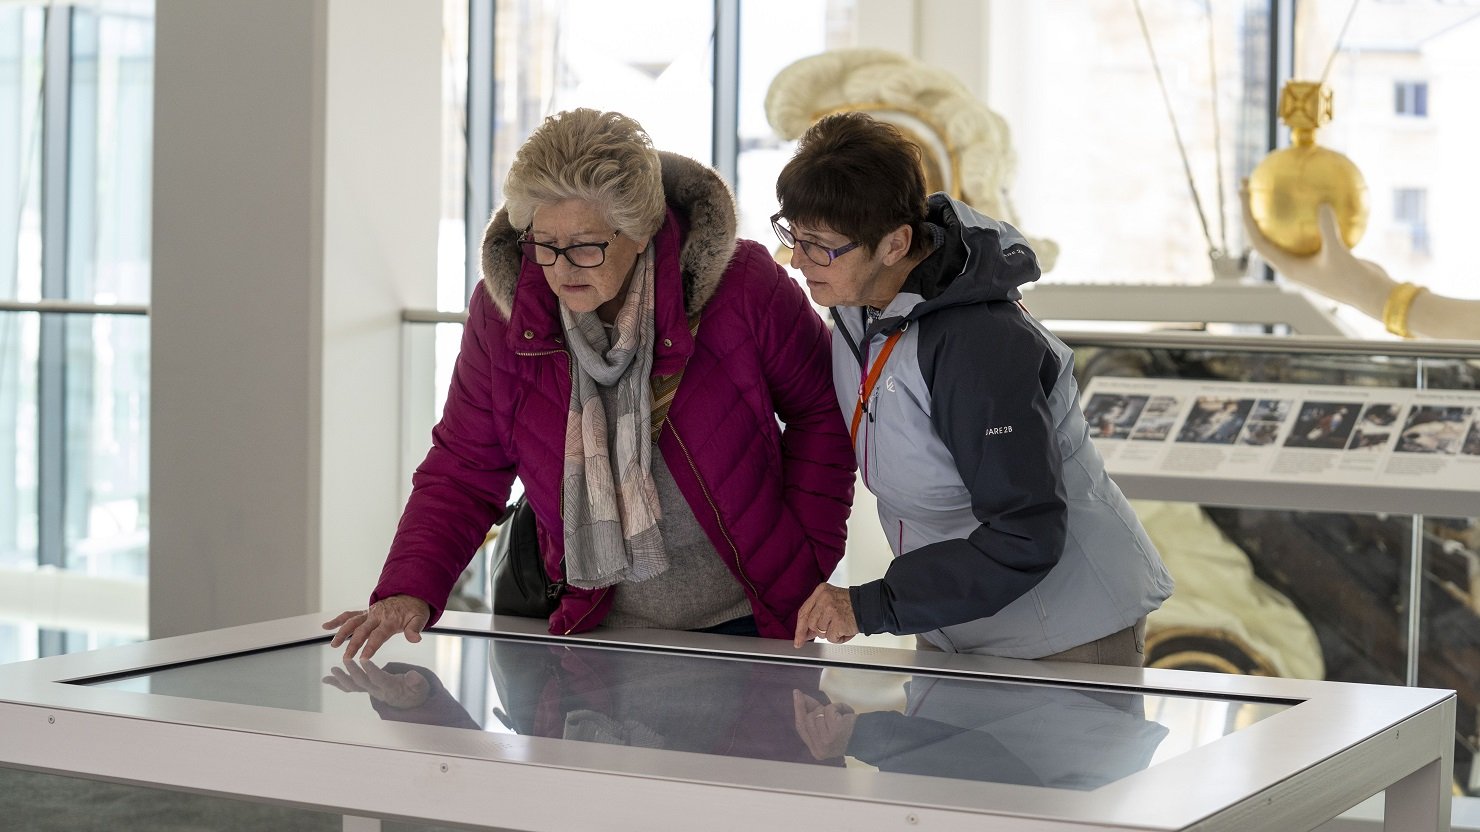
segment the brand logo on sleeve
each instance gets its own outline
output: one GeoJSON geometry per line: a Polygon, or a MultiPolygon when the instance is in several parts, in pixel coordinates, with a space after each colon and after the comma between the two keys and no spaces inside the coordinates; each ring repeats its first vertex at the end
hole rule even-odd
{"type": "Polygon", "coordinates": [[[984,435],[986,436],[1003,435],[1013,433],[1013,426],[1009,425],[1002,426],[990,427],[985,430],[984,435]]]}

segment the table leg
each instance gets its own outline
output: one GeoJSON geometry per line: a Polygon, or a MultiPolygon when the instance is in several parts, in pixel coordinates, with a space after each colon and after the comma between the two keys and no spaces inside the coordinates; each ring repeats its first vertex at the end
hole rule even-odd
{"type": "Polygon", "coordinates": [[[1450,829],[1451,792],[1450,769],[1442,759],[1429,763],[1386,789],[1384,816],[1384,832],[1417,832],[1424,829],[1445,832],[1450,829]]]}

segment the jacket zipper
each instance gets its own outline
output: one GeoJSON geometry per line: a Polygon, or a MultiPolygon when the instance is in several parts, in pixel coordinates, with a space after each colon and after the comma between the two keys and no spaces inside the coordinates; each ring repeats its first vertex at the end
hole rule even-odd
{"type": "MultiPolygon", "coordinates": [[[[515,354],[519,356],[530,357],[536,357],[559,354],[564,355],[567,360],[568,377],[571,388],[573,389],[574,385],[573,359],[568,350],[562,349],[560,350],[550,350],[535,352],[516,352],[515,354]]],[[[562,476],[561,492],[560,495],[560,513],[563,519],[564,509],[564,500],[565,494],[562,476]]]]}
{"type": "MultiPolygon", "coordinates": [[[[573,358],[568,350],[547,350],[538,352],[516,352],[516,355],[534,357],[557,354],[563,354],[567,360],[567,367],[570,384],[573,390],[574,381],[573,358]]],[[[600,605],[606,593],[610,591],[610,587],[603,587],[595,601],[562,635],[571,635],[599,604],[600,605]]],[[[564,480],[562,475],[560,495],[560,515],[563,520],[565,499],[564,480]]]]}
{"type": "Polygon", "coordinates": [[[742,578],[754,597],[759,601],[760,595],[744,571],[738,550],[725,526],[723,519],[693,461],[686,446],[671,420],[667,420],[668,425],[680,447],[710,507],[714,514],[719,527],[731,549],[736,567],[736,572],[742,578]]]}
{"type": "Polygon", "coordinates": [[[600,593],[594,602],[581,617],[574,622],[569,628],[563,632],[563,635],[571,635],[599,604],[600,605],[606,593],[610,591],[610,586],[601,589],[600,593]]]}
{"type": "MultiPolygon", "coordinates": [[[[861,349],[858,355],[860,366],[859,399],[865,417],[862,424],[864,439],[861,445],[862,452],[860,469],[865,486],[871,488],[870,473],[870,464],[871,450],[875,445],[871,435],[872,424],[876,421],[876,404],[881,395],[877,389],[871,392],[867,401],[862,398],[869,370],[869,360],[872,353],[867,324],[865,323],[861,349]]],[[[907,321],[899,327],[901,333],[907,331],[911,322],[907,321]]]]}

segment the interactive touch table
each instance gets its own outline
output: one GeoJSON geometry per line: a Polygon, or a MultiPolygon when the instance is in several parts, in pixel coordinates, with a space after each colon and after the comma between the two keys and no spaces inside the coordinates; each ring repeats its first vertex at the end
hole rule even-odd
{"type": "Polygon", "coordinates": [[[1388,831],[1447,830],[1455,701],[1450,691],[1021,661],[867,647],[811,645],[691,633],[612,631],[562,638],[548,636],[540,621],[453,613],[414,646],[396,638],[371,662],[342,663],[314,615],[0,667],[0,765],[312,808],[352,816],[514,829],[659,829],[1182,830],[1309,829],[1385,789],[1388,831]]]}

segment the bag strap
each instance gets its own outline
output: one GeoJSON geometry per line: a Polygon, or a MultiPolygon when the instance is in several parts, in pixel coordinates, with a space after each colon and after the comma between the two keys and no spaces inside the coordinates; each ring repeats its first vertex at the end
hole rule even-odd
{"type": "MultiPolygon", "coordinates": [[[[653,442],[657,442],[685,368],[680,368],[678,372],[669,375],[652,377],[651,382],[653,400],[651,414],[651,436],[653,442]]],[[[696,313],[691,320],[689,329],[692,336],[696,338],[700,320],[700,316],[696,313]]]]}

